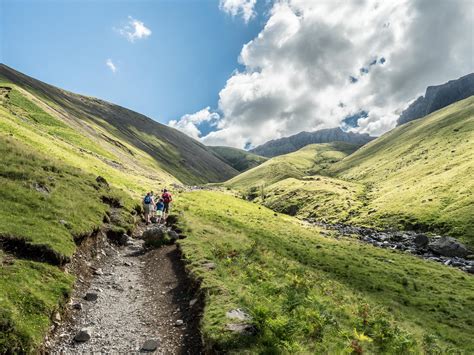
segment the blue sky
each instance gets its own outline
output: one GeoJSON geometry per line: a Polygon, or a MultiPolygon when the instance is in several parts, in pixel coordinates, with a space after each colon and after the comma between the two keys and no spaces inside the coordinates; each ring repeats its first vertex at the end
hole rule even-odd
{"type": "Polygon", "coordinates": [[[239,17],[233,17],[219,9],[219,1],[48,1],[0,0],[0,33],[2,42],[0,61],[28,75],[68,90],[105,99],[147,115],[161,122],[179,118],[186,113],[195,112],[207,106],[216,107],[220,90],[235,69],[239,69],[238,57],[243,45],[257,35],[264,24],[261,16],[254,19],[247,24],[239,17]],[[150,36],[130,42],[117,31],[128,23],[130,16],[142,22],[152,31],[150,36]],[[105,64],[109,57],[118,70],[114,73],[105,64]]]}

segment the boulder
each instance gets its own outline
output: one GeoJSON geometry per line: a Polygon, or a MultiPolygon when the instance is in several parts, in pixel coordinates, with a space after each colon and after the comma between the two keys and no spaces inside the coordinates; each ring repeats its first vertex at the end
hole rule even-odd
{"type": "Polygon", "coordinates": [[[169,230],[171,231],[168,231],[168,235],[171,240],[175,241],[180,238],[179,237],[179,236],[177,232],[173,230],[169,230]]]}
{"type": "Polygon", "coordinates": [[[147,340],[142,346],[140,350],[140,351],[147,352],[151,352],[155,351],[158,347],[158,341],[154,340],[147,340]]]}
{"type": "Polygon", "coordinates": [[[74,340],[77,342],[85,342],[91,339],[91,333],[90,329],[86,328],[83,328],[75,335],[74,340]]]}
{"type": "Polygon", "coordinates": [[[242,321],[250,320],[251,319],[250,315],[249,315],[242,310],[240,309],[235,309],[230,311],[229,310],[226,314],[226,317],[230,319],[236,319],[242,321]]]}
{"type": "Polygon", "coordinates": [[[434,241],[429,244],[429,248],[435,253],[439,255],[450,257],[465,257],[470,254],[467,248],[462,244],[458,242],[455,238],[449,237],[442,237],[434,241]]]}
{"type": "Polygon", "coordinates": [[[414,244],[418,247],[426,247],[429,243],[429,239],[426,235],[422,234],[416,234],[413,240],[414,244]]]}
{"type": "Polygon", "coordinates": [[[225,329],[234,333],[236,333],[242,335],[254,335],[257,333],[257,329],[251,324],[231,323],[227,324],[226,323],[225,329]]]}
{"type": "Polygon", "coordinates": [[[84,298],[85,300],[90,301],[96,301],[98,297],[97,293],[89,292],[84,296],[84,298]]]}

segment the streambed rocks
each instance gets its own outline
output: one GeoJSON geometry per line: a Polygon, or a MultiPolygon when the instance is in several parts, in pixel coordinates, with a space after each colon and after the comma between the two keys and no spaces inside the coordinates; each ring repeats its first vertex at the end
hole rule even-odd
{"type": "Polygon", "coordinates": [[[339,223],[335,224],[329,224],[309,218],[305,220],[311,224],[320,226],[324,228],[336,230],[341,234],[347,236],[357,236],[359,240],[383,248],[397,250],[410,253],[421,257],[425,259],[441,263],[447,266],[455,267],[471,274],[474,273],[474,260],[468,260],[468,257],[471,253],[465,246],[454,238],[443,236],[430,236],[412,231],[381,231],[370,228],[361,227],[339,223]]]}

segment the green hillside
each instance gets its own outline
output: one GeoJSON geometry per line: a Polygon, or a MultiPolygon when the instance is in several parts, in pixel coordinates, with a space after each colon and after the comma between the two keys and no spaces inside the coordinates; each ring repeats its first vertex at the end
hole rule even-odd
{"type": "Polygon", "coordinates": [[[301,217],[311,217],[328,222],[343,222],[378,227],[390,227],[398,229],[416,229],[448,234],[459,238],[474,247],[474,182],[473,178],[474,168],[474,96],[436,112],[424,118],[396,128],[347,156],[339,155],[339,159],[327,160],[323,170],[312,169],[310,164],[322,165],[310,155],[315,146],[309,146],[297,152],[271,159],[260,166],[235,177],[224,184],[237,189],[264,184],[265,188],[256,192],[257,201],[275,210],[301,217]]]}
{"type": "Polygon", "coordinates": [[[334,143],[315,144],[309,145],[295,152],[272,158],[264,163],[237,176],[226,182],[225,185],[239,190],[247,190],[253,188],[265,187],[287,178],[294,178],[298,179],[308,175],[321,174],[331,164],[342,159],[349,154],[357,149],[357,146],[343,142],[332,142],[334,143]]]}
{"type": "Polygon", "coordinates": [[[363,213],[353,220],[365,223],[391,225],[412,228],[420,227],[438,231],[461,237],[464,241],[474,245],[474,126],[474,97],[470,97],[431,114],[422,119],[411,122],[396,128],[368,144],[330,168],[331,174],[345,180],[364,184],[368,189],[368,198],[370,202],[367,209],[371,214],[363,213]]]}
{"type": "Polygon", "coordinates": [[[239,149],[230,147],[222,146],[211,146],[207,148],[209,148],[222,160],[235,169],[240,172],[242,172],[257,166],[268,160],[268,158],[264,157],[239,149]]]}
{"type": "Polygon", "coordinates": [[[111,202],[117,209],[112,227],[127,233],[133,228],[134,218],[131,214],[139,201],[137,197],[149,189],[159,189],[172,184],[218,181],[235,175],[236,171],[220,160],[204,146],[181,133],[133,112],[97,99],[73,94],[40,82],[2,65],[0,69],[0,201],[0,263],[2,267],[0,274],[0,352],[24,353],[38,348],[49,328],[52,314],[62,306],[72,289],[74,278],[59,269],[72,258],[81,239],[100,229],[106,214],[110,213],[111,202]],[[111,185],[95,179],[102,176],[111,185]]]}
{"type": "Polygon", "coordinates": [[[468,353],[474,351],[473,333],[474,279],[461,271],[423,260],[410,255],[365,245],[355,241],[322,236],[319,229],[304,224],[297,219],[276,213],[264,207],[222,193],[192,192],[179,195],[179,206],[183,215],[181,225],[188,237],[179,243],[190,262],[188,266],[194,276],[202,280],[201,286],[207,296],[201,331],[207,344],[220,352],[269,353],[328,353],[333,354],[362,352],[375,354],[468,353]],[[240,335],[226,330],[232,321],[226,317],[226,312],[240,307],[253,318],[246,322],[255,328],[256,336],[240,335]],[[216,269],[208,270],[205,265],[211,261],[216,269]]]}
{"type": "MultiPolygon", "coordinates": [[[[53,134],[79,148],[87,149],[83,153],[88,160],[100,159],[114,167],[133,170],[139,165],[140,175],[149,176],[159,173],[162,180],[177,180],[188,184],[223,181],[239,173],[216,157],[210,149],[179,131],[156,122],[145,116],[122,107],[91,97],[75,94],[49,85],[18,72],[0,63],[0,81],[6,88],[15,86],[16,93],[34,104],[46,115],[73,129],[74,134],[59,136],[55,131],[53,134]],[[83,148],[82,135],[94,143],[83,148]],[[102,148],[100,152],[93,150],[102,148]]],[[[40,125],[48,122],[40,121],[35,122],[40,125]]],[[[22,103],[15,107],[22,109],[22,103]]]]}

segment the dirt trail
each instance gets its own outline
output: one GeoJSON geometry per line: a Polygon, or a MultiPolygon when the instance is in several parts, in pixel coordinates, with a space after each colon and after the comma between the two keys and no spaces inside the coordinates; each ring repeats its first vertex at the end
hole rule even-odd
{"type": "MultiPolygon", "coordinates": [[[[146,341],[151,340],[158,344],[155,353],[166,354],[202,354],[202,347],[199,324],[202,303],[194,294],[195,290],[187,276],[176,245],[166,246],[162,248],[145,252],[142,239],[132,238],[124,248],[108,245],[103,250],[106,255],[98,266],[87,290],[79,287],[74,293],[68,320],[58,326],[50,342],[49,351],[56,353],[119,353],[124,354],[139,353],[146,341]],[[74,338],[82,328],[88,328],[91,338],[84,342],[77,342],[74,338]],[[88,301],[83,298],[87,292],[97,294],[97,301],[88,301]]],[[[144,227],[139,228],[140,236],[144,227]]]]}

